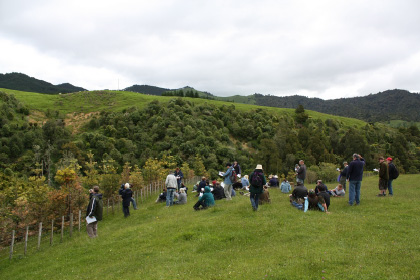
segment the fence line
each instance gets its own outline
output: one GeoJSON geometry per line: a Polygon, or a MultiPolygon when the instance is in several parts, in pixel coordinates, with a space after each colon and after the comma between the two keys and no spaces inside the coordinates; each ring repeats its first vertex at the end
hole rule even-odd
{"type": "MultiPolygon", "coordinates": [[[[54,245],[54,233],[60,232],[60,243],[64,242],[64,233],[66,229],[66,221],[65,217],[68,217],[68,237],[72,239],[74,222],[78,223],[79,235],[81,232],[81,225],[86,223],[85,219],[82,219],[81,209],[78,210],[78,221],[74,221],[73,213],[70,213],[70,215],[61,217],[61,229],[54,231],[54,219],[51,220],[51,228],[49,231],[47,226],[43,227],[42,221],[37,226],[38,229],[36,251],[41,251],[43,232],[47,234],[43,236],[48,236],[48,230],[50,234],[49,243],[50,247],[54,245]]],[[[148,198],[161,192],[165,186],[164,181],[157,181],[144,186],[139,191],[135,191],[133,195],[138,205],[144,203],[148,198]]],[[[9,260],[12,260],[13,255],[16,251],[16,240],[22,237],[24,249],[23,254],[25,257],[28,253],[29,232],[33,233],[37,228],[33,228],[31,232],[28,224],[21,236],[19,236],[19,230],[12,230],[11,236],[9,256],[9,260]]],[[[115,206],[115,197],[111,197],[112,204],[110,204],[110,200],[108,197],[106,205],[104,205],[106,216],[109,216],[109,208],[111,208],[111,215],[115,214],[114,210],[115,206]]],[[[195,183],[200,180],[200,177],[196,176],[189,179],[184,179],[184,184],[187,186],[195,183]]],[[[122,203],[120,203],[118,208],[122,208],[122,203]]],[[[118,197],[119,202],[121,202],[121,197],[118,197]]]]}

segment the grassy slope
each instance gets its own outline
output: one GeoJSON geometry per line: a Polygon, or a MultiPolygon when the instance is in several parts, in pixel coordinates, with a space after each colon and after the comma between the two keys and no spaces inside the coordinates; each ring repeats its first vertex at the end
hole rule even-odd
{"type": "MultiPolygon", "coordinates": [[[[141,108],[153,100],[158,100],[161,102],[166,102],[177,97],[165,97],[139,94],[134,92],[111,91],[86,92],[58,95],[51,95],[36,93],[18,91],[5,89],[0,89],[2,91],[14,94],[16,98],[28,106],[32,110],[46,112],[48,109],[53,110],[57,110],[64,114],[77,113],[84,113],[97,112],[102,110],[115,111],[119,111],[134,106],[141,108]]],[[[253,110],[257,108],[261,108],[267,111],[277,114],[285,114],[294,115],[294,109],[290,109],[270,107],[266,107],[244,104],[202,99],[184,98],[197,104],[214,104],[218,106],[224,105],[229,106],[233,105],[236,109],[246,111],[253,110]]],[[[342,122],[347,126],[355,126],[360,127],[366,124],[364,121],[320,113],[314,111],[306,110],[309,116],[314,119],[320,119],[324,121],[327,119],[334,119],[342,122]]]]}
{"type": "MultiPolygon", "coordinates": [[[[270,190],[272,204],[261,206],[258,212],[252,212],[248,197],[238,196],[232,201],[217,201],[215,208],[194,213],[192,206],[196,199],[190,195],[188,205],[165,208],[163,204],[154,204],[151,198],[137,211],[132,211],[132,216],[125,220],[120,212],[105,218],[99,225],[99,238],[90,241],[85,232],[75,234],[73,238],[61,244],[57,242],[49,248],[47,239],[39,252],[32,252],[26,257],[22,257],[23,247],[16,246],[15,258],[9,263],[6,252],[2,252],[0,263],[0,278],[7,279],[201,279],[322,279],[417,279],[420,262],[420,242],[418,238],[420,219],[418,212],[420,175],[403,175],[394,182],[395,197],[376,198],[378,177],[366,178],[362,184],[361,207],[347,207],[347,198],[332,198],[330,215],[318,212],[303,213],[289,206],[287,196],[274,189],[270,190]]],[[[35,245],[37,240],[31,240],[35,245]]]]}

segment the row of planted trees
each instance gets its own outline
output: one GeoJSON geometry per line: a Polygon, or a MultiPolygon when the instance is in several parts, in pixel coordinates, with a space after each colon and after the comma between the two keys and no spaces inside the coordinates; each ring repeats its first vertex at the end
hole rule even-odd
{"type": "MultiPolygon", "coordinates": [[[[125,163],[122,173],[117,173],[116,163],[111,159],[104,159],[101,163],[93,162],[93,154],[89,153],[89,161],[87,171],[83,175],[75,158],[68,157],[61,162],[61,166],[56,173],[54,178],[55,182],[59,184],[58,188],[51,187],[39,168],[34,170],[35,175],[27,179],[15,177],[10,171],[1,173],[0,192],[0,228],[1,246],[6,246],[9,242],[11,230],[24,231],[26,227],[35,228],[37,224],[42,223],[46,224],[63,216],[68,217],[72,214],[76,217],[80,210],[84,213],[88,200],[88,190],[94,186],[98,185],[105,201],[110,201],[114,204],[119,201],[118,191],[122,183],[129,182],[134,192],[140,193],[145,186],[155,182],[164,180],[169,172],[174,170],[178,166],[173,157],[165,156],[159,160],[150,158],[142,168],[125,163]]],[[[197,167],[192,170],[186,162],[180,166],[185,179],[193,178],[194,174],[201,175],[207,175],[203,163],[197,162],[197,167]]]]}

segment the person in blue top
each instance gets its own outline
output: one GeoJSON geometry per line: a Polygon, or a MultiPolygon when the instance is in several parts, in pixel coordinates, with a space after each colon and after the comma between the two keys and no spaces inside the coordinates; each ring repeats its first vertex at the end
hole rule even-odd
{"type": "Polygon", "coordinates": [[[291,185],[290,184],[287,180],[286,177],[282,183],[281,182],[280,188],[282,193],[289,193],[291,189],[291,185]]]}
{"type": "Polygon", "coordinates": [[[354,155],[353,153],[353,161],[349,163],[347,175],[347,180],[349,183],[349,205],[352,206],[355,200],[357,206],[360,204],[360,194],[361,184],[363,177],[363,171],[365,163],[365,162],[361,155],[355,153],[354,155]]]}
{"type": "Polygon", "coordinates": [[[214,206],[215,203],[213,194],[212,194],[209,186],[205,186],[204,190],[204,194],[200,197],[196,204],[193,206],[194,210],[198,211],[196,210],[206,209],[209,207],[214,206]],[[202,208],[199,207],[201,206],[202,208]]]}
{"type": "Polygon", "coordinates": [[[226,164],[227,170],[222,176],[224,179],[224,191],[226,198],[226,200],[231,200],[232,188],[232,179],[231,181],[232,172],[233,168],[231,163],[228,163],[226,164]]]}

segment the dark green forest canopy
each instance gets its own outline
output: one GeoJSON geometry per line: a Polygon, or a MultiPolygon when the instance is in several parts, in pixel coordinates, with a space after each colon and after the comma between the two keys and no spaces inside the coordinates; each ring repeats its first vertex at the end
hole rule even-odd
{"type": "Polygon", "coordinates": [[[201,158],[206,169],[212,176],[216,176],[218,170],[222,170],[227,162],[238,161],[245,172],[250,172],[257,163],[262,163],[267,173],[286,174],[291,171],[299,159],[304,159],[308,167],[324,163],[331,163],[339,167],[343,160],[351,160],[351,155],[355,152],[362,154],[367,159],[367,169],[371,170],[377,167],[377,156],[393,156],[403,172],[417,173],[420,168],[419,156],[420,136],[417,127],[394,129],[384,125],[367,124],[362,127],[350,126],[334,118],[323,120],[315,118],[302,118],[295,113],[283,113],[256,107],[248,110],[238,109],[232,104],[197,102],[186,98],[161,99],[166,102],[159,102],[160,97],[141,108],[133,107],[119,111],[103,111],[98,115],[92,117],[78,133],[72,133],[58,114],[51,114],[43,125],[27,122],[25,107],[17,101],[10,102],[14,97],[2,93],[1,106],[8,110],[2,110],[0,134],[1,138],[0,156],[2,170],[8,168],[17,174],[28,176],[33,168],[35,155],[44,159],[48,149],[51,160],[51,172],[55,172],[61,159],[70,153],[79,161],[82,173],[86,170],[87,154],[92,151],[95,161],[100,162],[104,159],[114,159],[119,171],[126,162],[142,167],[148,158],[161,158],[165,155],[173,155],[180,166],[184,161],[192,165],[196,156],[201,158]],[[39,146],[38,150],[34,151],[34,146],[39,146]]]}

